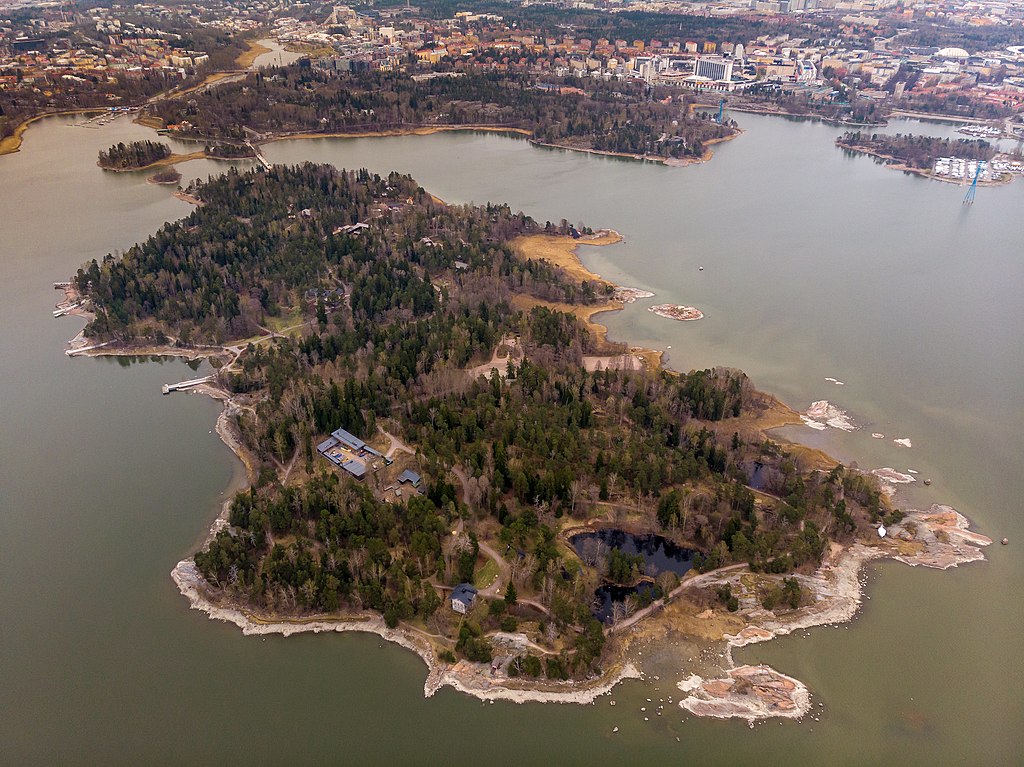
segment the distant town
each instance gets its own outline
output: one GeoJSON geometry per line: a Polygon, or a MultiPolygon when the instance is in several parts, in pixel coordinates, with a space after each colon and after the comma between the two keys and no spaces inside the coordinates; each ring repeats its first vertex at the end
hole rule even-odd
{"type": "Polygon", "coordinates": [[[698,92],[713,106],[818,116],[853,123],[878,124],[894,109],[991,121],[997,135],[1022,136],[1024,101],[1024,6],[993,2],[966,3],[810,0],[727,0],[701,3],[474,3],[452,13],[450,4],[433,2],[417,5],[338,5],[284,2],[233,2],[84,6],[71,2],[0,2],[0,139],[12,133],[21,121],[36,114],[82,107],[135,105],[213,73],[246,68],[259,50],[254,41],[270,37],[301,57],[299,64],[325,73],[404,72],[418,78],[474,72],[516,73],[533,77],[542,87],[579,88],[587,81],[625,81],[698,92]]]}

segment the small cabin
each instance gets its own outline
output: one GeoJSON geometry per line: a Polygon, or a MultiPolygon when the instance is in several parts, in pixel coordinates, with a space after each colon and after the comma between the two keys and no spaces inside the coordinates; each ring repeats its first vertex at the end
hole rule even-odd
{"type": "Polygon", "coordinates": [[[422,481],[421,475],[408,469],[403,471],[398,478],[398,482],[401,484],[410,484],[415,488],[419,488],[422,481]]]}
{"type": "Polygon", "coordinates": [[[451,595],[451,607],[455,612],[463,615],[467,613],[472,606],[478,593],[477,589],[468,583],[460,583],[453,591],[451,595]]]}

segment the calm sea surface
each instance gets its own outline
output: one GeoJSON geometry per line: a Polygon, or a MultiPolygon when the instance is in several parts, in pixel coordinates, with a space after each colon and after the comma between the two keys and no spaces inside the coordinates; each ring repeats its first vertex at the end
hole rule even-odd
{"type": "MultiPolygon", "coordinates": [[[[1024,371],[1024,183],[979,191],[973,208],[960,205],[965,189],[894,172],[832,146],[839,129],[814,123],[736,114],[745,134],[718,149],[712,163],[683,169],[534,148],[522,140],[487,134],[280,142],[265,148],[271,162],[315,161],[412,173],[429,191],[450,202],[506,201],[542,221],[567,219],[623,232],[623,244],[582,250],[587,265],[616,282],[653,290],[657,296],[605,317],[613,337],[666,350],[674,367],[736,366],[797,409],[828,398],[864,428],[852,433],[794,428],[788,433],[865,467],[913,468],[934,484],[912,486],[906,503],[948,502],[969,516],[980,531],[1011,544],[989,548],[989,561],[943,573],[890,563],[869,568],[865,609],[852,625],[818,629],[736,653],[744,662],[766,662],[809,683],[821,721],[759,725],[695,720],[674,707],[644,722],[646,698],[677,697],[682,668],[662,668],[659,681],[627,682],[594,707],[484,704],[448,690],[423,700],[424,666],[415,655],[372,637],[346,635],[251,638],[188,609],[168,573],[200,540],[240,467],[212,430],[218,407],[204,396],[160,396],[160,384],[193,376],[184,363],[69,359],[61,352],[82,321],[51,318],[55,281],[65,279],[86,259],[123,249],[190,208],[138,174],[107,174],[95,166],[97,150],[153,135],[123,119],[99,129],[75,127],[73,117],[46,120],[29,129],[21,153],[0,158],[0,726],[0,762],[11,764],[542,764],[1020,764],[1024,750],[1024,565],[1024,407],[1020,398],[1024,371]],[[659,301],[697,305],[707,318],[679,324],[646,311],[659,301]],[[893,445],[895,437],[912,439],[912,450],[893,445]]],[[[901,121],[886,130],[952,135],[950,126],[901,121]]],[[[226,165],[202,160],[179,167],[187,179],[220,172],[226,165]]]]}

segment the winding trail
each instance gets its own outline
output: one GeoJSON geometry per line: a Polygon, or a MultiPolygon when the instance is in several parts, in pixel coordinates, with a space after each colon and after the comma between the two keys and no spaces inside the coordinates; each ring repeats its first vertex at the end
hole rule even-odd
{"type": "Polygon", "coordinates": [[[480,591],[481,595],[494,597],[503,596],[502,588],[508,584],[511,580],[511,567],[505,559],[492,547],[488,544],[482,541],[478,541],[479,548],[482,552],[495,561],[499,568],[499,576],[490,586],[480,591]]]}
{"type": "Polygon", "coordinates": [[[613,634],[625,630],[644,618],[662,609],[685,591],[702,586],[709,582],[714,582],[721,574],[747,568],[747,563],[738,563],[704,573],[684,581],[664,598],[656,601],[609,628],[608,633],[613,634]]]}

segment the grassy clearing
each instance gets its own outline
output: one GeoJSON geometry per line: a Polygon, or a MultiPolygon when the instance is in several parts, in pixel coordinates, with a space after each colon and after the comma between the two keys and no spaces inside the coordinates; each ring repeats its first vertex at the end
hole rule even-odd
{"type": "Polygon", "coordinates": [[[302,323],[304,319],[301,306],[285,309],[277,316],[267,316],[266,321],[266,327],[276,333],[280,333],[286,329],[302,323]]]}
{"type": "Polygon", "coordinates": [[[479,589],[487,588],[494,583],[498,576],[500,571],[497,563],[492,559],[488,558],[483,566],[474,574],[474,585],[479,589]]]}

